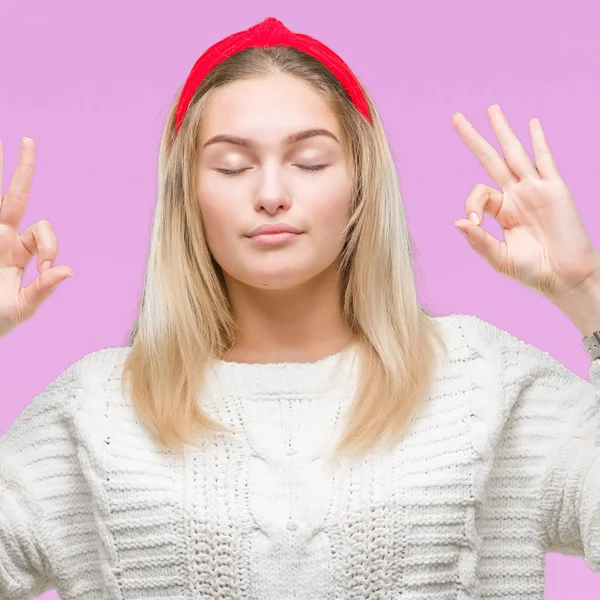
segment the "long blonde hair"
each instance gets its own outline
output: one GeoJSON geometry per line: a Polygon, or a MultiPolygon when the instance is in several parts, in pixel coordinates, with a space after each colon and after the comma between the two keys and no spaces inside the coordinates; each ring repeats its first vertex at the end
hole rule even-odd
{"type": "Polygon", "coordinates": [[[178,134],[175,128],[175,112],[180,90],[172,104],[160,141],[157,200],[139,315],[128,337],[129,352],[123,367],[123,391],[131,396],[133,409],[158,444],[166,449],[177,449],[184,443],[195,444],[196,435],[230,430],[209,416],[198,401],[206,371],[214,358],[223,358],[234,345],[237,330],[220,267],[209,252],[197,195],[196,167],[199,157],[199,140],[205,109],[214,91],[233,81],[283,73],[299,78],[324,95],[335,113],[349,143],[353,191],[338,275],[343,283],[342,311],[359,347],[361,368],[356,393],[343,436],[333,455],[361,455],[383,440],[393,443],[405,432],[428,390],[436,367],[438,346],[447,351],[439,326],[418,302],[412,264],[412,249],[396,170],[378,113],[368,93],[364,91],[373,123],[367,123],[333,74],[320,61],[291,47],[248,48],[224,60],[213,69],[195,92],[178,134]]]}

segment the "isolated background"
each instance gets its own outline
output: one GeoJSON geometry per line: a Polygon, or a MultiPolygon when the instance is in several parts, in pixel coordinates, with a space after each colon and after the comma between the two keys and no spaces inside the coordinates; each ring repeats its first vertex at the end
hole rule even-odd
{"type": "MultiPolygon", "coordinates": [[[[353,6],[345,0],[304,0],[300,3],[259,1],[199,2],[175,0],[155,2],[105,0],[101,2],[0,0],[0,134],[5,153],[3,194],[16,166],[21,136],[31,136],[37,144],[37,165],[30,201],[21,229],[40,219],[49,219],[57,233],[60,248],[57,263],[73,266],[75,273],[41,308],[35,317],[0,341],[0,434],[6,430],[30,400],[71,363],[100,348],[123,345],[138,308],[155,198],[159,136],[171,102],[197,58],[211,43],[273,15],[289,28],[318,38],[341,55],[374,97],[393,148],[417,256],[419,298],[434,314],[463,313],[476,315],[545,350],[587,380],[589,360],[580,345],[581,335],[565,316],[542,297],[495,272],[454,229],[453,221],[464,216],[464,201],[476,182],[495,185],[452,128],[451,115],[459,109],[499,151],[485,112],[488,106],[498,102],[532,157],[527,121],[539,116],[563,176],[572,191],[594,245],[600,250],[599,207],[600,70],[599,5],[593,0],[554,3],[508,0],[492,3],[476,1],[398,2],[375,0],[353,6]]],[[[600,597],[600,575],[592,573],[581,559],[550,554],[547,563],[547,599],[591,600],[600,597]]],[[[486,214],[483,227],[502,240],[500,227],[486,214]]],[[[37,275],[35,258],[26,272],[25,285],[37,275]]],[[[56,600],[55,591],[42,597],[56,600]]]]}

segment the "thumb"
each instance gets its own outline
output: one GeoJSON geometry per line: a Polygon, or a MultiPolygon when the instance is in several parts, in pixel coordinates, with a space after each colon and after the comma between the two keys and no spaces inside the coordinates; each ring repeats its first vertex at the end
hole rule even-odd
{"type": "Polygon", "coordinates": [[[74,274],[74,270],[67,266],[62,265],[45,270],[26,287],[20,289],[21,303],[23,314],[23,319],[29,319],[36,313],[39,307],[60,285],[64,281],[74,274]]]}
{"type": "Polygon", "coordinates": [[[474,224],[470,219],[461,219],[453,223],[465,232],[468,241],[472,248],[490,264],[497,271],[502,273],[506,264],[506,243],[497,239],[480,226],[474,224]]]}

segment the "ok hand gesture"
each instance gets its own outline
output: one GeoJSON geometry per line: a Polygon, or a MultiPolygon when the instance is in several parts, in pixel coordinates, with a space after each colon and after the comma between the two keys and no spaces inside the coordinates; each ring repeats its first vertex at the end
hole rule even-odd
{"type": "Polygon", "coordinates": [[[536,291],[556,304],[600,273],[600,256],[591,243],[570,191],[562,178],[547,142],[539,119],[531,119],[529,127],[535,159],[534,164],[498,105],[491,105],[487,112],[493,130],[503,150],[503,156],[497,152],[461,113],[455,113],[452,122],[458,134],[500,189],[483,184],[477,184],[465,202],[465,214],[476,213],[472,221],[467,218],[455,221],[455,225],[467,233],[470,244],[495,270],[536,291]],[[503,228],[504,241],[499,241],[481,227],[485,212],[494,218],[503,228]]]}
{"type": "Polygon", "coordinates": [[[26,209],[32,182],[35,164],[35,144],[31,138],[23,138],[17,167],[6,194],[2,199],[3,148],[0,141],[0,337],[5,335],[17,326],[34,315],[43,301],[50,296],[65,279],[73,274],[73,270],[67,265],[52,266],[56,258],[58,249],[56,237],[52,226],[48,221],[40,220],[19,233],[18,229],[26,209]],[[26,287],[21,287],[23,273],[27,265],[37,253],[37,267],[40,274],[26,287]]]}

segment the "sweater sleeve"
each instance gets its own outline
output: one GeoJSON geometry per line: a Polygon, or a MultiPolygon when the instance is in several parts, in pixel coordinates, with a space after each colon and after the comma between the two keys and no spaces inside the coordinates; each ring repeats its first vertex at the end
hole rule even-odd
{"type": "Polygon", "coordinates": [[[77,385],[77,362],[64,371],[27,405],[9,428],[0,438],[0,597],[4,600],[28,600],[56,587],[56,559],[59,552],[53,538],[61,521],[56,518],[60,511],[67,512],[66,492],[69,480],[76,476],[68,432],[68,416],[77,385]]]}
{"type": "Polygon", "coordinates": [[[600,359],[589,362],[589,381],[572,372],[563,364],[546,352],[477,317],[472,317],[472,321],[484,341],[498,358],[498,373],[502,388],[502,395],[510,411],[507,426],[511,435],[520,437],[518,452],[538,456],[538,467],[532,474],[532,502],[546,551],[582,557],[593,572],[600,573],[600,359]]]}

